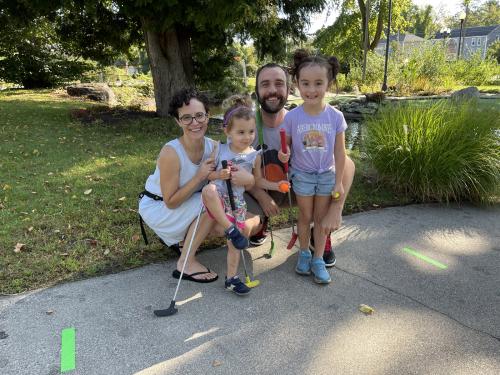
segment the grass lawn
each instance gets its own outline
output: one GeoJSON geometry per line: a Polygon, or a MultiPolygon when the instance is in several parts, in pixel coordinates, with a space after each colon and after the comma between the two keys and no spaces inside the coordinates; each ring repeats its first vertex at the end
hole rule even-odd
{"type": "MultiPolygon", "coordinates": [[[[0,142],[0,294],[16,293],[61,282],[118,271],[173,257],[174,253],[164,248],[149,231],[151,243],[148,247],[143,244],[137,217],[137,195],[143,188],[146,178],[154,169],[155,161],[162,144],[180,134],[172,121],[148,116],[127,120],[83,122],[71,119],[70,112],[80,109],[97,109],[97,105],[69,98],[61,92],[16,90],[0,92],[0,128],[2,136],[0,142]],[[20,251],[15,251],[16,244],[24,244],[20,251]]],[[[358,166],[356,179],[345,209],[346,214],[383,206],[407,203],[405,199],[377,185],[366,166],[361,162],[357,154],[352,153],[358,166]]],[[[284,213],[273,221],[277,227],[286,224],[287,215],[284,213]]],[[[213,130],[209,134],[215,138],[220,137],[220,131],[213,130]]],[[[216,246],[215,242],[207,242],[205,246],[216,246]]]]}

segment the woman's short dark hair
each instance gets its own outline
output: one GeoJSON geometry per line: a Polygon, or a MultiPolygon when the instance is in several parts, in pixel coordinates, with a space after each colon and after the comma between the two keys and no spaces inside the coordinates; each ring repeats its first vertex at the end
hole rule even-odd
{"type": "Polygon", "coordinates": [[[186,88],[178,91],[174,94],[169,104],[169,109],[168,111],[169,115],[178,119],[178,109],[185,105],[189,105],[191,99],[196,99],[204,105],[205,111],[207,114],[209,111],[209,103],[208,98],[197,90],[193,88],[186,88]]]}

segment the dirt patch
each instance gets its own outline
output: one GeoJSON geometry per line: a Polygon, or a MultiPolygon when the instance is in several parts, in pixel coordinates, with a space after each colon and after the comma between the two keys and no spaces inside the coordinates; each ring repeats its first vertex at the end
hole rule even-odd
{"type": "Polygon", "coordinates": [[[133,120],[153,118],[158,115],[152,111],[145,111],[137,109],[124,108],[114,107],[116,108],[102,107],[95,107],[88,109],[71,109],[70,114],[71,118],[85,124],[88,124],[98,122],[106,124],[115,124],[121,122],[133,120]]]}

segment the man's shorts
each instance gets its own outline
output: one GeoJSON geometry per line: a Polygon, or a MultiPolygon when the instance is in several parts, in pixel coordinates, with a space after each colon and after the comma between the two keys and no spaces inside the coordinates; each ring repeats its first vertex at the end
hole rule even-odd
{"type": "Polygon", "coordinates": [[[295,193],[300,196],[330,196],[335,185],[335,171],[328,171],[321,173],[310,173],[301,171],[291,168],[290,173],[292,185],[295,193]]]}

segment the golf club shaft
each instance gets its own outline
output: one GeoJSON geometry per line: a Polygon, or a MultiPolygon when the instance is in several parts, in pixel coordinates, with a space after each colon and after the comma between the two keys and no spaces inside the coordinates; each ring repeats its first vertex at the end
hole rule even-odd
{"type": "Polygon", "coordinates": [[[193,241],[198,227],[201,215],[203,208],[203,203],[201,203],[200,209],[196,220],[195,227],[193,231],[185,258],[183,264],[180,275],[178,283],[174,294],[173,301],[175,301],[180,285],[187,262],[192,246],[193,241]]]}

